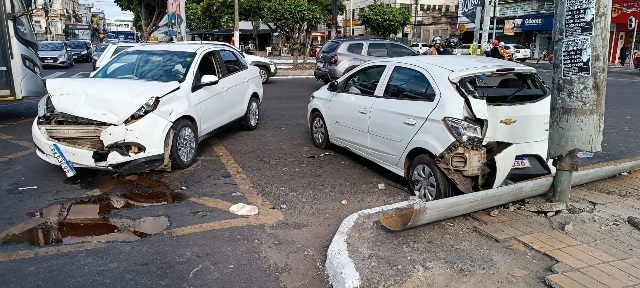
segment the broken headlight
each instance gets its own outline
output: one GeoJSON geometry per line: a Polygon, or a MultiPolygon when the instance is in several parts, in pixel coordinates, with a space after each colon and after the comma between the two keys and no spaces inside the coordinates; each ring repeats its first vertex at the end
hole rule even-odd
{"type": "Polygon", "coordinates": [[[141,118],[153,111],[155,110],[159,102],[157,97],[151,97],[148,101],[144,103],[142,107],[141,107],[135,112],[132,115],[128,120],[127,122],[132,120],[136,120],[141,118]]]}
{"type": "Polygon", "coordinates": [[[446,117],[444,121],[448,129],[457,141],[461,143],[468,143],[481,145],[483,140],[482,131],[481,127],[475,123],[469,122],[461,119],[446,117]]]}
{"type": "Polygon", "coordinates": [[[54,107],[51,101],[50,94],[46,94],[39,102],[38,105],[38,116],[41,117],[54,112],[54,107]]]}

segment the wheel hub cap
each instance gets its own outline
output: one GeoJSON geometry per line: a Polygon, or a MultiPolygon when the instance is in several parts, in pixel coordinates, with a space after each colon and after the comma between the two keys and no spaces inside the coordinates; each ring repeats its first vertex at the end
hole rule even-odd
{"type": "Polygon", "coordinates": [[[188,162],[194,157],[196,143],[195,136],[192,130],[187,127],[183,127],[180,131],[178,135],[177,144],[177,148],[179,156],[183,161],[188,162]]]}
{"type": "Polygon", "coordinates": [[[324,121],[320,118],[318,117],[314,119],[313,123],[313,127],[312,131],[314,139],[317,143],[323,143],[325,138],[325,126],[324,121]]]}
{"type": "Polygon", "coordinates": [[[256,126],[258,122],[259,116],[258,104],[255,102],[251,102],[249,114],[250,125],[252,126],[256,126]]]}
{"type": "Polygon", "coordinates": [[[427,165],[421,164],[416,167],[413,171],[411,177],[411,181],[413,185],[414,194],[421,199],[428,201],[434,200],[436,193],[436,182],[435,175],[427,165]]]}

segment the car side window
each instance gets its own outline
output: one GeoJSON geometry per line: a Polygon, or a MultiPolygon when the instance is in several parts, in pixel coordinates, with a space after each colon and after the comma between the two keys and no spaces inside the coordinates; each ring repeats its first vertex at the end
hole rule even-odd
{"type": "Polygon", "coordinates": [[[384,92],[384,97],[388,98],[412,100],[422,100],[430,102],[434,101],[436,95],[432,85],[424,74],[419,71],[403,67],[397,67],[393,70],[384,92]]]}
{"type": "Polygon", "coordinates": [[[231,51],[227,50],[220,50],[219,53],[221,65],[225,68],[226,71],[225,76],[233,74],[241,71],[247,68],[245,63],[242,61],[240,61],[237,55],[231,51]]]}
{"type": "Polygon", "coordinates": [[[394,56],[396,57],[409,56],[413,56],[417,54],[411,49],[401,45],[391,43],[390,45],[394,56]]]}
{"type": "Polygon", "coordinates": [[[341,90],[342,93],[354,94],[359,95],[374,95],[381,78],[387,66],[371,66],[356,72],[347,78],[343,87],[341,90]]]}
{"type": "Polygon", "coordinates": [[[362,52],[364,45],[363,43],[353,43],[348,45],[347,51],[352,54],[356,54],[358,55],[362,54],[362,52]]]}
{"type": "Polygon", "coordinates": [[[388,57],[386,43],[369,43],[367,51],[367,55],[369,56],[378,57],[388,57]]]}
{"type": "Polygon", "coordinates": [[[212,75],[216,76],[218,75],[214,61],[214,56],[213,52],[209,52],[204,55],[203,56],[198,66],[194,79],[194,87],[198,87],[196,86],[200,84],[201,77],[207,75],[212,75]]]}

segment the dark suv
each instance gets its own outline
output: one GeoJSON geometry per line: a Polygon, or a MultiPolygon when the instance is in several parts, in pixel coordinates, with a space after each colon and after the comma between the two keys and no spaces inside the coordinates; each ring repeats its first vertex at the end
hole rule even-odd
{"type": "Polygon", "coordinates": [[[322,81],[326,84],[333,80],[337,79],[354,68],[368,61],[381,58],[409,56],[418,55],[415,51],[406,45],[392,40],[382,38],[360,37],[352,37],[331,40],[325,44],[317,55],[316,64],[314,75],[316,79],[322,81]]]}

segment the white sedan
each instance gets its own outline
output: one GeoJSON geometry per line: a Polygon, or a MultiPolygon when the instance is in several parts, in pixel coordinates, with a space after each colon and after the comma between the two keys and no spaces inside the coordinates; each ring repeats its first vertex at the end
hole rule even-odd
{"type": "Polygon", "coordinates": [[[187,168],[195,161],[199,142],[218,128],[233,121],[240,121],[245,130],[253,130],[258,126],[259,108],[262,100],[263,90],[258,68],[248,65],[242,56],[232,49],[220,45],[202,44],[177,45],[169,44],[158,44],[133,47],[120,53],[97,71],[90,79],[47,79],[48,94],[39,103],[39,113],[32,126],[32,136],[37,148],[37,155],[47,162],[62,166],[69,176],[75,174],[75,167],[109,169],[121,172],[138,172],[154,169],[187,168]]]}
{"type": "Polygon", "coordinates": [[[313,93],[308,108],[308,122],[313,144],[320,149],[328,148],[330,143],[344,147],[407,179],[412,192],[421,199],[430,200],[452,196],[458,191],[465,193],[501,186],[506,179],[517,181],[551,173],[551,168],[546,162],[550,106],[550,91],[533,68],[511,62],[484,57],[462,56],[439,56],[435,57],[408,57],[385,59],[368,62],[313,93]]]}
{"type": "Polygon", "coordinates": [[[525,62],[531,58],[530,51],[530,49],[529,49],[524,46],[517,44],[505,44],[505,49],[511,53],[513,53],[513,59],[518,61],[525,62]]]}

